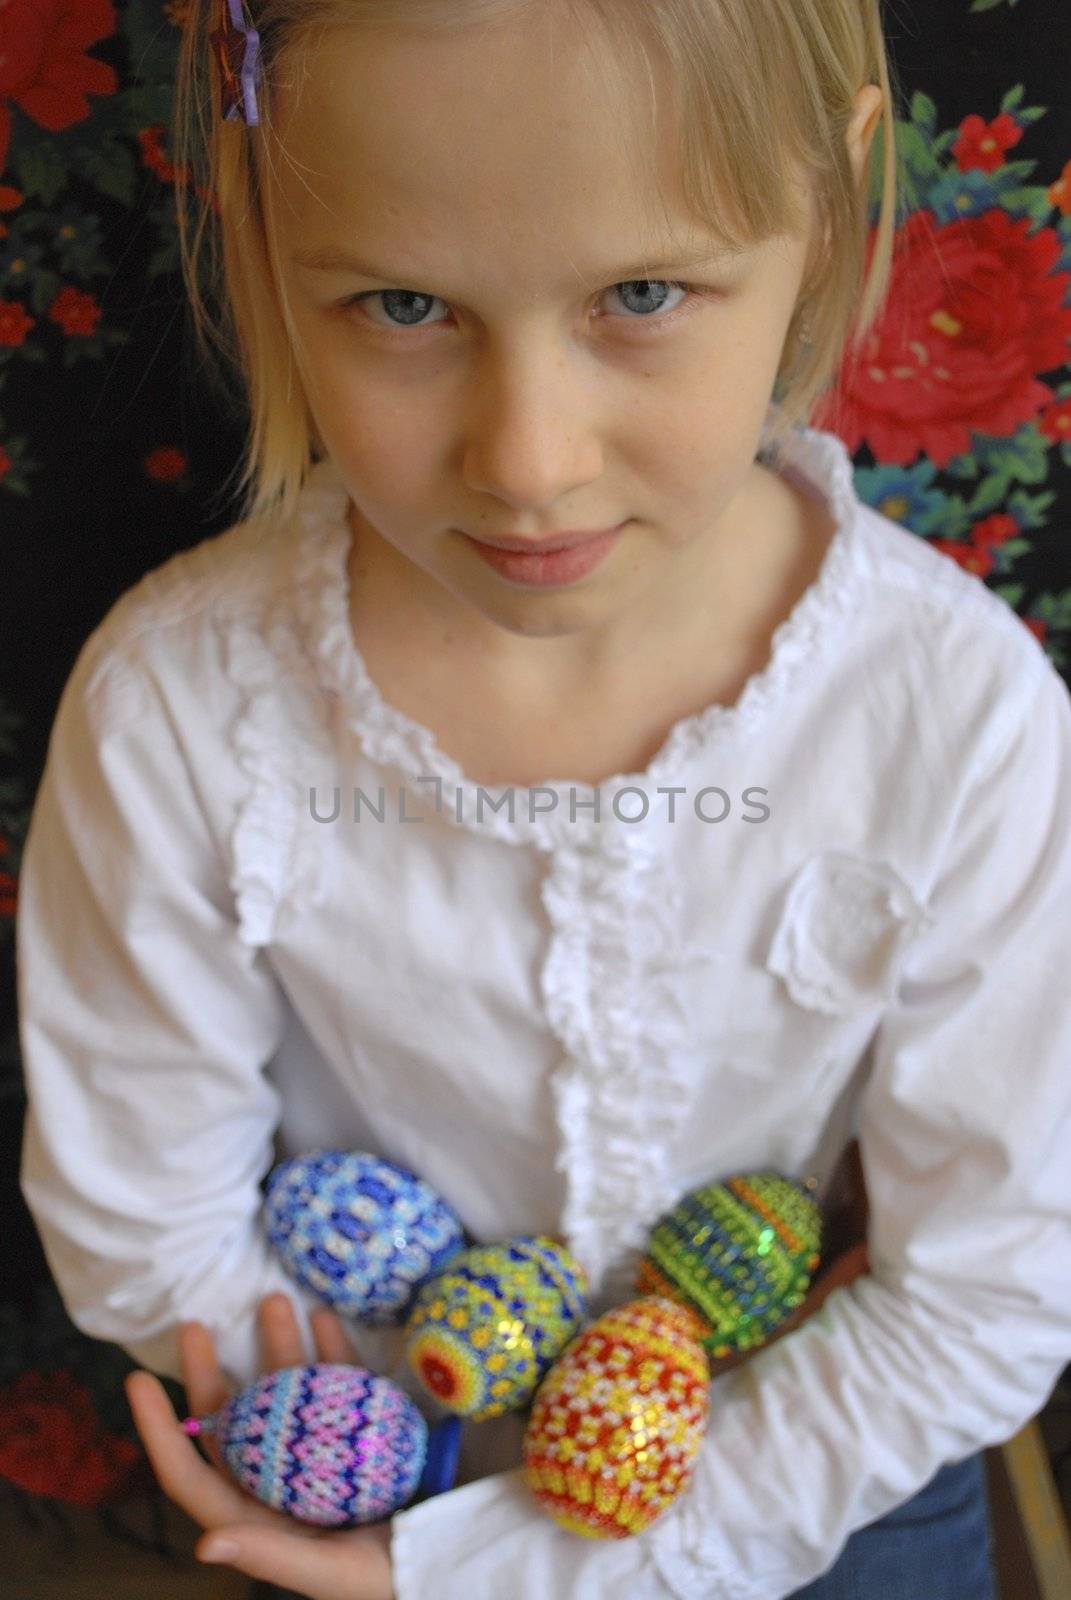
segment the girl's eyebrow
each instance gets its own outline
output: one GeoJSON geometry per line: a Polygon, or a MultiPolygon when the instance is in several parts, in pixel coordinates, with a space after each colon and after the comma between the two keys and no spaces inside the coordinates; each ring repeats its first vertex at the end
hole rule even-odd
{"type": "MultiPolygon", "coordinates": [[[[310,271],[345,273],[373,278],[399,284],[411,281],[431,281],[433,275],[422,271],[385,270],[371,263],[363,262],[347,251],[331,246],[299,250],[292,255],[292,264],[310,271]]],[[[608,268],[592,277],[591,282],[626,282],[677,269],[684,269],[730,262],[749,253],[747,249],[723,244],[718,246],[707,245],[697,250],[676,255],[660,263],[644,262],[640,264],[621,268],[608,268]]]]}

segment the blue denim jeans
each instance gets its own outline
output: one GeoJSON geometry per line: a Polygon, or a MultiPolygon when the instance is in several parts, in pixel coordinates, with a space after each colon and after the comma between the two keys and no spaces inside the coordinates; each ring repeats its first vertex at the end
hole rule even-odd
{"type": "Polygon", "coordinates": [[[999,1592],[992,1552],[992,1535],[983,1452],[942,1468],[918,1494],[877,1521],[853,1532],[832,1568],[808,1585],[794,1592],[789,1600],[998,1600],[999,1592]]]}

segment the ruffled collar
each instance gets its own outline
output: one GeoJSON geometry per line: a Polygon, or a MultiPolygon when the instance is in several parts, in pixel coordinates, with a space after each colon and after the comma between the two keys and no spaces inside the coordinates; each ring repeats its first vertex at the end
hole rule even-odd
{"type": "MultiPolygon", "coordinates": [[[[545,850],[593,843],[596,835],[602,847],[637,848],[646,830],[631,821],[619,822],[610,803],[617,790],[638,787],[649,800],[649,818],[657,817],[665,800],[658,788],[671,786],[687,763],[710,752],[711,744],[757,728],[791,689],[803,681],[810,665],[843,634],[844,620],[859,600],[853,579],[860,567],[859,507],[850,454],[836,434],[800,427],[777,447],[775,468],[785,476],[802,477],[826,499],[836,525],[817,577],[773,632],[768,662],[749,678],[734,704],[713,703],[676,721],[644,772],[616,774],[599,784],[600,820],[593,813],[594,786],[566,779],[535,786],[476,784],[440,746],[433,732],[386,701],[369,674],[350,623],[348,559],[352,535],[347,518],[348,496],[334,463],[328,458],[315,464],[300,494],[291,568],[286,580],[304,643],[322,689],[337,696],[367,756],[411,779],[440,780],[440,814],[451,822],[503,840],[532,843],[545,850]],[[487,797],[477,818],[477,790],[487,797]]],[[[632,818],[636,803],[621,802],[632,818]]],[[[427,800],[426,786],[413,792],[427,800]]],[[[759,459],[771,459],[764,445],[759,459]]]]}

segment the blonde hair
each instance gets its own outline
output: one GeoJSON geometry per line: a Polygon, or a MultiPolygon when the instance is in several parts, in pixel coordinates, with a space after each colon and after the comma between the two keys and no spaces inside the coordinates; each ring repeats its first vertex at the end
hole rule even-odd
{"type": "MultiPolygon", "coordinates": [[[[815,240],[774,387],[774,451],[789,431],[810,422],[818,402],[833,388],[844,361],[854,362],[889,296],[900,191],[895,125],[899,91],[886,53],[878,0],[564,0],[576,16],[603,30],[610,48],[601,55],[608,77],[624,74],[630,61],[645,65],[655,108],[649,56],[661,48],[680,96],[682,188],[689,211],[732,247],[744,248],[799,229],[792,175],[804,171],[813,183],[815,240]],[[859,88],[878,83],[884,102],[864,181],[856,185],[845,137],[859,88]],[[872,205],[875,194],[879,220],[870,251],[872,205]],[[811,342],[800,338],[804,318],[811,342]]],[[[313,460],[324,452],[300,378],[272,259],[260,174],[272,161],[271,88],[283,70],[283,57],[334,26],[379,25],[445,31],[516,15],[532,0],[250,0],[251,18],[260,35],[259,126],[222,120],[218,71],[207,39],[218,17],[217,0],[190,0],[180,58],[176,99],[179,240],[196,347],[214,378],[250,413],[245,452],[234,473],[243,517],[288,518],[313,460]]]]}

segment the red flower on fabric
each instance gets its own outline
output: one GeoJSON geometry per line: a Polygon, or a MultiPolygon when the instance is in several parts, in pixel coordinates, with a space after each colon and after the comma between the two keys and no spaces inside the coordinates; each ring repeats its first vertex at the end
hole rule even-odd
{"type": "Polygon", "coordinates": [[[980,520],[971,529],[968,541],[955,541],[936,538],[927,541],[935,548],[954,559],[958,564],[980,577],[986,577],[996,563],[991,551],[1019,534],[1021,530],[1014,517],[1007,513],[998,512],[980,520]]]}
{"type": "Polygon", "coordinates": [[[885,308],[854,361],[847,352],[835,389],[816,407],[816,425],[836,431],[853,454],[865,442],[884,463],[909,464],[923,451],[939,468],[970,450],[972,431],[1008,438],[1024,423],[1035,420],[1054,399],[1054,391],[1036,376],[1065,364],[1071,331],[1071,306],[1065,305],[1071,272],[1053,272],[1061,254],[1061,238],[1048,226],[1031,234],[1032,221],[997,209],[939,226],[928,209],[912,213],[897,237],[893,282],[885,308]]]}
{"type": "Polygon", "coordinates": [[[967,116],[961,123],[958,138],[952,147],[952,153],[960,170],[983,170],[990,173],[1004,164],[1006,152],[1020,142],[1024,131],[1011,114],[1004,112],[987,125],[981,116],[974,114],[967,116]]]}
{"type": "Polygon", "coordinates": [[[49,318],[61,326],[66,334],[88,336],[94,332],[101,315],[101,309],[93,296],[68,285],[59,291],[48,310],[49,318]]]}
{"type": "Polygon", "coordinates": [[[186,472],[188,464],[187,457],[178,449],[171,447],[161,447],[151,452],[145,459],[144,467],[147,474],[153,479],[163,482],[176,480],[186,472]]]}
{"type": "Polygon", "coordinates": [[[164,182],[173,182],[181,176],[184,181],[188,181],[188,172],[186,168],[177,168],[167,157],[163,142],[165,131],[163,124],[154,124],[139,131],[137,137],[141,152],[143,165],[150,169],[164,182]]]}
{"type": "MultiPolygon", "coordinates": [[[[168,159],[164,146],[165,130],[163,124],[154,124],[140,130],[136,136],[141,150],[142,164],[154,173],[163,182],[176,184],[185,187],[191,183],[191,172],[188,164],[176,165],[168,159]]],[[[211,192],[203,185],[193,184],[195,195],[208,199],[214,211],[218,212],[219,206],[211,192]]]]}
{"type": "Polygon", "coordinates": [[[16,301],[0,301],[0,345],[19,346],[24,342],[26,335],[35,324],[35,319],[27,314],[22,304],[16,301]]]}
{"type": "Polygon", "coordinates": [[[145,1460],[133,1442],[105,1431],[95,1410],[89,1390],[66,1371],[28,1371],[0,1390],[0,1476],[29,1493],[47,1496],[84,1507],[96,1507],[124,1493],[144,1472],[145,1460]]]}
{"type": "Polygon", "coordinates": [[[57,132],[91,115],[87,94],[114,94],[119,86],[115,69],[84,54],[87,47],[116,32],[116,11],[112,0],[8,0],[0,5],[0,172],[5,166],[10,136],[11,116],[9,100],[46,130],[57,132]]]}
{"type": "Polygon", "coordinates": [[[1071,395],[1057,400],[1039,416],[1038,425],[1042,434],[1054,443],[1071,443],[1071,395]]]}
{"type": "MultiPolygon", "coordinates": [[[[18,189],[8,185],[0,184],[0,213],[15,210],[22,203],[24,196],[18,189]]],[[[8,235],[9,229],[5,223],[0,222],[0,239],[8,235]]],[[[0,0],[1,5],[4,0],[0,0]]]]}
{"type": "MultiPolygon", "coordinates": [[[[0,915],[15,916],[17,907],[17,880],[12,874],[0,870],[0,915]]],[[[11,459],[4,448],[0,445],[0,481],[12,464],[11,459]]],[[[10,852],[10,841],[0,834],[0,857],[10,852]]]]}
{"type": "Polygon", "coordinates": [[[989,548],[965,541],[961,542],[937,538],[932,538],[927,541],[931,547],[954,560],[964,569],[980,578],[985,578],[991,571],[994,565],[994,558],[989,548]]]}
{"type": "Polygon", "coordinates": [[[971,542],[980,547],[991,548],[1005,543],[1019,534],[1019,526],[1014,517],[1006,513],[994,513],[975,524],[970,533],[971,542]]]}

